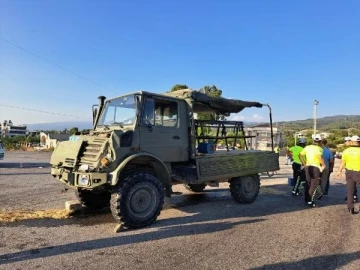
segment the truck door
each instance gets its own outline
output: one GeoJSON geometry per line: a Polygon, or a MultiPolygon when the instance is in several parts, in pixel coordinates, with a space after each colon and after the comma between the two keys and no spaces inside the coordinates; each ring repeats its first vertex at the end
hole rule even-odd
{"type": "Polygon", "coordinates": [[[189,143],[188,124],[185,108],[185,104],[179,100],[168,98],[147,96],[144,101],[140,126],[140,150],[152,153],[164,162],[170,162],[187,161],[189,157],[189,143]]]}

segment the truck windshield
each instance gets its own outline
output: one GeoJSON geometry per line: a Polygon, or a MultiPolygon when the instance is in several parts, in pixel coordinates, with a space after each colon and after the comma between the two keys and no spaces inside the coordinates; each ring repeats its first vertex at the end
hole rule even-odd
{"type": "Polygon", "coordinates": [[[105,107],[99,121],[98,126],[119,126],[121,127],[127,125],[133,125],[136,119],[136,104],[134,95],[128,95],[126,96],[120,97],[106,102],[105,107]]]}

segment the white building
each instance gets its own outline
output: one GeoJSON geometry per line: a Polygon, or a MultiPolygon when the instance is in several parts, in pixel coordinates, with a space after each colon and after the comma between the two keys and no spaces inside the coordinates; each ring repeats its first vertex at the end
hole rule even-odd
{"type": "Polygon", "coordinates": [[[323,139],[328,138],[330,135],[330,133],[326,132],[321,132],[320,134],[323,139]]]}
{"type": "MultiPolygon", "coordinates": [[[[269,124],[263,124],[265,125],[260,125],[249,128],[246,128],[245,131],[246,135],[251,136],[255,136],[252,138],[248,138],[247,141],[249,149],[260,150],[271,150],[271,129],[269,124]]],[[[282,131],[278,128],[277,127],[273,127],[273,132],[274,138],[273,136],[274,147],[282,147],[284,142],[283,137],[282,131]]]]}
{"type": "Polygon", "coordinates": [[[43,132],[41,132],[40,135],[40,146],[44,148],[55,148],[58,143],[62,141],[66,141],[69,140],[70,136],[70,134],[66,133],[49,133],[47,134],[43,132]]]}
{"type": "Polygon", "coordinates": [[[0,127],[1,132],[0,135],[9,137],[18,136],[25,136],[28,134],[26,125],[19,125],[17,126],[13,124],[11,120],[7,121],[8,120],[4,120],[0,127]]]}

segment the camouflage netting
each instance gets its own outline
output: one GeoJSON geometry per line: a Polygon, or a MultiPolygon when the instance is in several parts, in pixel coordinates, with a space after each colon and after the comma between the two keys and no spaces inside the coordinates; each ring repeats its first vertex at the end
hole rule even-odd
{"type": "Polygon", "coordinates": [[[261,108],[263,106],[261,103],[257,102],[246,101],[231,99],[222,98],[218,98],[212,97],[198,91],[186,89],[184,90],[180,90],[172,92],[165,94],[185,99],[192,107],[194,112],[216,112],[220,114],[227,115],[231,113],[237,113],[241,112],[244,108],[255,107],[261,108]]]}

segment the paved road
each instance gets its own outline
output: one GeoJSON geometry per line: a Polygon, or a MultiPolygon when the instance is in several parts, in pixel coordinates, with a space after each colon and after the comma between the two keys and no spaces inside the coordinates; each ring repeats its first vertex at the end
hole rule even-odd
{"type": "Polygon", "coordinates": [[[33,152],[13,151],[7,151],[5,154],[5,159],[0,161],[0,168],[36,168],[40,167],[45,168],[51,167],[49,163],[51,154],[50,152],[33,152]]]}
{"type": "MultiPolygon", "coordinates": [[[[290,166],[282,165],[281,171],[272,178],[263,177],[261,192],[255,203],[248,205],[240,205],[233,201],[225,185],[216,191],[210,188],[202,194],[192,194],[177,185],[174,190],[184,193],[174,197],[175,208],[163,211],[158,220],[151,226],[143,229],[114,234],[112,230],[115,224],[109,212],[105,211],[91,214],[84,214],[65,220],[45,219],[8,223],[0,223],[0,269],[165,269],[359,269],[360,261],[360,215],[351,216],[347,212],[344,202],[345,188],[344,183],[333,180],[329,196],[319,202],[319,208],[309,209],[304,206],[302,198],[290,196],[286,180],[291,170],[290,166]]],[[[48,168],[0,168],[0,210],[5,211],[51,209],[62,209],[65,200],[75,198],[71,191],[61,195],[62,185],[51,178],[48,168]]],[[[48,156],[36,153],[36,161],[48,158],[48,156]]],[[[33,159],[32,154],[27,154],[24,158],[30,163],[33,159]]]]}

